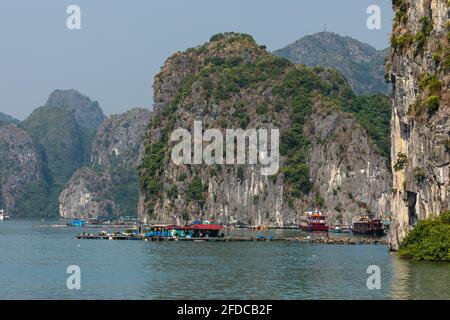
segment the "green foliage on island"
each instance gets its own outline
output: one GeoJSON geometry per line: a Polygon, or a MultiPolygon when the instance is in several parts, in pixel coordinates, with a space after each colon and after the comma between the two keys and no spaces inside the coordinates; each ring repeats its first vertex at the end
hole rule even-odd
{"type": "Polygon", "coordinates": [[[419,81],[419,88],[422,90],[428,89],[429,93],[432,94],[439,94],[439,91],[440,93],[442,87],[442,83],[438,80],[436,75],[435,74],[431,75],[427,74],[423,76],[422,76],[420,80],[419,81]]]}
{"type": "MultiPolygon", "coordinates": [[[[338,71],[317,67],[295,66],[286,59],[271,54],[258,45],[250,36],[241,34],[220,34],[212,37],[211,42],[185,52],[186,57],[190,62],[192,70],[180,78],[174,95],[167,105],[157,113],[150,124],[145,143],[144,159],[139,169],[141,190],[145,196],[146,206],[150,215],[165,193],[171,199],[180,192],[181,198],[202,206],[205,201],[201,184],[200,174],[182,173],[183,178],[179,175],[174,179],[165,179],[164,174],[169,169],[170,149],[169,135],[176,123],[188,123],[192,120],[191,116],[194,107],[197,115],[202,114],[208,118],[208,128],[246,127],[251,123],[256,127],[266,122],[283,120],[280,141],[280,152],[283,158],[283,165],[280,170],[284,177],[288,201],[310,193],[312,186],[307,160],[311,143],[305,131],[305,126],[313,111],[313,104],[320,100],[333,108],[352,114],[361,123],[375,143],[381,155],[387,157],[390,153],[390,103],[388,98],[381,94],[358,96],[352,91],[344,77],[338,71]],[[218,110],[212,118],[210,111],[213,106],[218,110]],[[204,101],[200,107],[195,101],[204,101]],[[176,189],[174,184],[185,186],[176,189]],[[252,96],[252,102],[245,101],[252,96]]],[[[236,171],[238,180],[243,180],[246,176],[241,168],[236,171]]],[[[172,62],[178,71],[178,53],[172,62]]],[[[318,204],[323,205],[320,198],[316,198],[318,204]]],[[[157,76],[157,81],[161,81],[162,74],[157,76]]]]}
{"type": "Polygon", "coordinates": [[[391,146],[390,135],[391,103],[387,96],[380,94],[376,95],[366,95],[353,97],[350,103],[343,102],[342,107],[344,110],[353,114],[367,131],[370,136],[377,146],[380,153],[383,156],[389,161],[390,157],[390,150],[391,146]]]}
{"type": "Polygon", "coordinates": [[[36,180],[24,186],[22,191],[17,199],[13,212],[15,217],[49,217],[47,218],[55,217],[55,211],[49,211],[49,206],[48,202],[50,197],[49,190],[48,186],[44,180],[36,180]]]}
{"type": "Polygon", "coordinates": [[[162,190],[162,184],[159,178],[163,171],[164,165],[163,161],[165,156],[166,149],[162,141],[155,143],[148,143],[146,140],[145,145],[145,155],[142,163],[139,167],[139,179],[140,189],[145,192],[146,200],[150,200],[152,205],[149,206],[149,214],[153,213],[152,208],[156,202],[159,195],[162,190]]]}
{"type": "Polygon", "coordinates": [[[328,32],[323,32],[306,36],[287,46],[274,52],[275,55],[284,57],[296,64],[302,64],[313,67],[318,66],[336,69],[345,76],[349,83],[351,88],[358,94],[367,94],[388,93],[388,86],[384,79],[384,60],[388,53],[388,50],[377,50],[369,45],[348,37],[344,37],[334,33],[328,32]],[[348,54],[351,50],[352,54],[348,54]]]}
{"type": "Polygon", "coordinates": [[[428,97],[425,103],[426,106],[428,111],[431,112],[433,112],[439,109],[440,101],[439,97],[437,96],[431,96],[429,97],[428,97]]]}
{"type": "MultiPolygon", "coordinates": [[[[48,190],[48,199],[43,200],[38,197],[32,197],[26,201],[28,206],[34,206],[41,207],[40,201],[47,202],[47,207],[43,212],[48,216],[58,216],[59,212],[59,203],[58,198],[65,185],[75,171],[85,163],[88,159],[88,152],[90,144],[92,140],[92,134],[89,134],[77,124],[72,112],[63,108],[46,106],[36,109],[20,126],[30,134],[38,151],[40,166],[42,167],[44,179],[48,190]]],[[[42,187],[31,186],[32,191],[42,187]]],[[[29,210],[24,208],[23,214],[28,214],[29,210]]],[[[36,194],[35,191],[30,194],[36,194]]]]}
{"type": "Polygon", "coordinates": [[[290,116],[293,122],[292,126],[282,132],[280,148],[280,152],[282,156],[286,156],[286,162],[282,170],[287,182],[291,185],[290,192],[291,196],[296,197],[302,194],[307,194],[311,189],[312,185],[309,174],[309,168],[306,162],[307,153],[309,149],[310,143],[309,139],[305,136],[303,129],[306,118],[312,113],[312,107],[311,96],[314,90],[324,89],[325,84],[321,80],[311,69],[305,68],[291,70],[286,76],[281,84],[273,88],[273,93],[279,95],[285,99],[291,101],[292,105],[290,116]]]}
{"type": "Polygon", "coordinates": [[[450,262],[450,211],[447,211],[439,216],[424,220],[418,222],[414,228],[405,238],[402,242],[398,254],[399,256],[413,259],[414,260],[420,260],[442,262],[450,262]]]}
{"type": "Polygon", "coordinates": [[[408,18],[407,14],[408,4],[404,1],[406,0],[392,0],[393,5],[395,9],[395,15],[394,19],[395,23],[405,24],[407,22],[408,18]]]}
{"type": "Polygon", "coordinates": [[[109,198],[114,201],[114,202],[119,208],[123,215],[129,215],[136,214],[137,209],[137,205],[139,197],[139,190],[138,177],[137,170],[133,167],[115,167],[111,170],[112,182],[109,189],[108,199],[109,198]]]}
{"type": "Polygon", "coordinates": [[[202,182],[200,177],[196,176],[194,176],[191,182],[188,187],[186,194],[187,196],[187,200],[196,202],[202,208],[206,200],[205,197],[205,191],[206,191],[205,187],[202,182]]]}
{"type": "Polygon", "coordinates": [[[394,165],[394,170],[396,171],[400,171],[404,169],[405,168],[408,161],[408,156],[402,153],[398,153],[397,155],[397,159],[394,165]]]}
{"type": "Polygon", "coordinates": [[[391,40],[391,46],[395,49],[402,49],[410,45],[413,41],[414,40],[412,35],[408,33],[397,36],[396,35],[392,35],[391,40]]]}

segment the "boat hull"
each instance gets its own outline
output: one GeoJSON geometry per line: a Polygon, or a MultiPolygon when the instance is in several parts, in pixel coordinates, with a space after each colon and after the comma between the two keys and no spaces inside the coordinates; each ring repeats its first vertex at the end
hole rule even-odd
{"type": "Polygon", "coordinates": [[[310,225],[312,226],[300,226],[300,230],[301,229],[305,231],[312,232],[327,232],[329,231],[329,227],[327,226],[321,225],[323,226],[318,225],[314,226],[310,225]]]}

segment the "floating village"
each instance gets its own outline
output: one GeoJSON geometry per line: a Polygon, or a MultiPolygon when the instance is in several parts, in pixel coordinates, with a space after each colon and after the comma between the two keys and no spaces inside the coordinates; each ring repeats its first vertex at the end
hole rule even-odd
{"type": "Polygon", "coordinates": [[[159,241],[223,242],[248,242],[252,241],[279,242],[293,242],[335,244],[385,244],[386,242],[383,236],[389,226],[388,222],[366,216],[359,216],[354,219],[351,226],[345,226],[335,225],[329,226],[326,215],[319,211],[305,212],[298,226],[290,226],[286,228],[274,228],[263,226],[252,227],[239,223],[225,226],[220,224],[213,219],[209,219],[202,221],[195,221],[187,225],[143,224],[139,220],[127,217],[112,221],[111,220],[93,219],[87,221],[79,219],[72,220],[66,225],[70,227],[76,227],[85,229],[74,238],[81,240],[116,240],[159,241]],[[270,231],[275,229],[299,229],[300,233],[290,237],[274,236],[270,231]],[[92,233],[85,230],[97,228],[115,230],[109,232],[103,230],[97,233],[92,233]],[[240,230],[239,236],[230,234],[230,230],[240,230]],[[248,230],[253,232],[244,232],[248,230]]]}

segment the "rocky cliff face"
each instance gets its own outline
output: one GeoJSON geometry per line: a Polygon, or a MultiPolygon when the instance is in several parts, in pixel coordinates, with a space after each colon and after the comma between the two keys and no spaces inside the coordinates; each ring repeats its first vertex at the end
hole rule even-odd
{"type": "Polygon", "coordinates": [[[0,113],[0,126],[2,126],[2,147],[0,171],[2,195],[0,202],[0,207],[4,205],[11,215],[26,217],[54,217],[58,215],[58,196],[73,173],[90,159],[90,151],[93,137],[100,121],[104,118],[103,113],[97,104],[74,90],[56,90],[50,96],[45,106],[35,109],[31,115],[21,123],[6,115],[0,113]],[[4,125],[8,123],[18,126],[4,125]]]}
{"type": "Polygon", "coordinates": [[[60,216],[67,218],[80,218],[111,217],[123,215],[136,215],[138,199],[138,188],[137,167],[140,163],[143,152],[143,147],[142,143],[147,126],[151,116],[151,112],[144,109],[133,109],[123,114],[114,115],[104,120],[98,130],[92,146],[90,166],[79,169],[72,177],[59,197],[60,209],[60,216]]]}
{"type": "Polygon", "coordinates": [[[287,60],[273,56],[257,45],[250,36],[232,33],[213,36],[210,42],[170,57],[154,81],[155,115],[150,124],[145,141],[145,155],[140,170],[141,193],[139,215],[150,222],[182,223],[211,216],[225,223],[241,222],[252,225],[267,225],[280,226],[298,224],[302,211],[316,207],[328,212],[335,219],[348,223],[354,215],[361,213],[389,214],[390,173],[383,157],[365,129],[354,116],[346,112],[356,99],[346,82],[337,72],[320,68],[296,67],[287,60]],[[280,171],[272,176],[261,175],[260,165],[174,165],[170,154],[174,143],[169,141],[171,132],[178,127],[192,130],[195,120],[202,121],[204,130],[214,128],[223,132],[225,129],[280,128],[280,171]]]}
{"type": "Polygon", "coordinates": [[[308,66],[318,66],[335,68],[341,72],[348,80],[350,85],[355,92],[359,94],[388,93],[388,86],[384,80],[384,65],[385,59],[388,53],[387,50],[377,50],[371,46],[356,40],[350,37],[343,37],[337,34],[330,32],[322,32],[315,34],[306,36],[283,48],[274,52],[274,54],[284,57],[297,64],[304,64],[308,66]]]}
{"type": "Polygon", "coordinates": [[[60,207],[60,216],[64,218],[74,218],[87,219],[91,218],[115,216],[118,214],[118,209],[114,202],[108,194],[108,190],[112,182],[111,176],[103,172],[93,170],[90,168],[82,168],[77,170],[69,181],[59,197],[60,207]]]}
{"type": "Polygon", "coordinates": [[[151,116],[151,112],[148,109],[137,108],[129,110],[125,113],[118,115],[113,115],[103,122],[99,128],[93,144],[91,155],[91,165],[95,167],[101,167],[110,168],[114,166],[121,167],[137,167],[141,160],[142,156],[141,152],[143,147],[142,143],[144,134],[151,116]]]}
{"type": "Polygon", "coordinates": [[[46,106],[64,108],[73,112],[75,119],[82,128],[95,131],[104,120],[105,116],[97,101],[91,101],[90,98],[75,90],[71,89],[72,90],[56,90],[51,93],[45,105],[46,106]]]}
{"type": "Polygon", "coordinates": [[[40,164],[42,168],[43,175],[49,190],[49,198],[47,202],[48,206],[46,210],[48,215],[57,216],[58,210],[58,196],[75,170],[82,166],[86,157],[86,150],[89,143],[86,134],[76,121],[71,111],[62,108],[45,106],[37,109],[21,124],[22,128],[29,133],[38,152],[40,164]]]}
{"type": "Polygon", "coordinates": [[[46,189],[38,159],[38,155],[32,140],[26,132],[11,124],[0,125],[0,207],[6,210],[8,214],[14,217],[36,215],[41,215],[47,198],[46,189]],[[36,205],[29,205],[29,201],[36,201],[36,205]]]}
{"type": "MultiPolygon", "coordinates": [[[[323,195],[324,201],[328,209],[336,219],[347,225],[351,224],[351,218],[356,215],[369,213],[381,217],[386,217],[390,215],[390,194],[391,184],[390,180],[391,175],[387,167],[386,159],[381,155],[363,127],[353,116],[337,110],[332,112],[317,105],[305,129],[309,132],[312,143],[308,162],[311,172],[311,178],[314,184],[317,194],[323,195]]],[[[304,202],[302,209],[308,209],[314,202],[314,198],[304,202]]]]}
{"type": "Polygon", "coordinates": [[[393,195],[392,202],[393,220],[390,236],[391,249],[398,249],[400,242],[417,221],[440,213],[450,208],[450,124],[449,113],[450,107],[449,78],[450,61],[449,34],[449,3],[445,0],[397,0],[393,2],[396,13],[393,30],[391,55],[387,65],[388,76],[394,86],[393,101],[393,110],[391,122],[392,134],[393,195]]]}

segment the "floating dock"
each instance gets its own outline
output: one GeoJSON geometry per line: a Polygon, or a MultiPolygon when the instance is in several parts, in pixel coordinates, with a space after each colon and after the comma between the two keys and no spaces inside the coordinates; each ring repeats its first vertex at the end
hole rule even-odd
{"type": "Polygon", "coordinates": [[[338,238],[316,237],[317,238],[299,237],[278,238],[260,237],[226,237],[194,238],[163,237],[149,237],[126,235],[103,235],[81,234],[75,237],[79,240],[122,240],[137,241],[160,242],[167,241],[212,242],[280,242],[303,243],[308,243],[344,245],[384,245],[388,243],[385,239],[369,238],[350,238],[346,237],[338,238]]]}
{"type": "MultiPolygon", "coordinates": [[[[127,229],[134,228],[142,226],[140,225],[132,225],[112,224],[87,224],[81,227],[83,228],[87,228],[106,229],[127,229]]],[[[41,225],[36,225],[33,227],[40,228],[82,228],[78,226],[74,226],[66,224],[39,224],[41,225]]]]}

